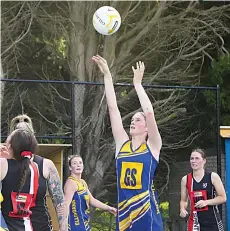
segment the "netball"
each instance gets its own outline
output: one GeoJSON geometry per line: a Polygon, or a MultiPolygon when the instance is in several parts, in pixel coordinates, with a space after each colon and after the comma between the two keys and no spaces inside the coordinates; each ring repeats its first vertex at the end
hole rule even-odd
{"type": "Polygon", "coordinates": [[[113,34],[118,31],[119,28],[121,24],[121,18],[119,13],[115,8],[108,6],[104,6],[102,7],[101,7],[94,13],[93,18],[93,25],[96,31],[101,34],[104,35],[109,35],[113,34]]]}

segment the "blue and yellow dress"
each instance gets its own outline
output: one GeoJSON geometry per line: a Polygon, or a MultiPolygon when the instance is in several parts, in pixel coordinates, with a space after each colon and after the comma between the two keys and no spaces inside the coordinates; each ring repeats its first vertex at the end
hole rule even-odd
{"type": "Polygon", "coordinates": [[[74,193],[69,209],[70,209],[68,221],[69,230],[72,231],[90,231],[89,220],[89,196],[87,192],[87,185],[85,181],[83,180],[79,181],[74,178],[74,177],[71,176],[67,178],[75,181],[78,186],[78,190],[74,193]]]}
{"type": "Polygon", "coordinates": [[[132,150],[132,142],[129,140],[124,143],[116,158],[117,181],[118,195],[118,200],[117,231],[163,231],[163,226],[157,194],[153,187],[154,172],[158,164],[158,162],[153,156],[147,144],[148,143],[143,143],[140,147],[135,150],[132,150]]]}

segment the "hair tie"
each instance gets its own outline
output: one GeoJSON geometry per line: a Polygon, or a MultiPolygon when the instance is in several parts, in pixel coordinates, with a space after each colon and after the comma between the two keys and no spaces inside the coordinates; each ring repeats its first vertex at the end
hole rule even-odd
{"type": "Polygon", "coordinates": [[[25,157],[31,159],[32,157],[32,152],[28,151],[23,151],[22,153],[21,151],[21,155],[20,153],[21,157],[25,157]]]}

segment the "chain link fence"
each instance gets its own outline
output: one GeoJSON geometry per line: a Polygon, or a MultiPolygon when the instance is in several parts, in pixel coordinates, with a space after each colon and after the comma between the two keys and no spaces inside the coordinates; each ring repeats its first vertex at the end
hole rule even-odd
{"type": "MultiPolygon", "coordinates": [[[[72,143],[73,154],[81,154],[85,164],[84,177],[95,197],[104,202],[116,206],[116,176],[114,156],[114,145],[105,97],[104,86],[100,83],[83,83],[63,81],[2,79],[1,131],[1,138],[3,143],[9,132],[10,121],[16,115],[25,113],[32,118],[37,138],[40,143],[72,143]]],[[[216,171],[220,176],[222,167],[221,162],[220,141],[219,134],[220,120],[219,87],[173,86],[157,86],[145,86],[146,91],[153,105],[157,122],[163,141],[160,163],[157,169],[154,185],[159,195],[161,212],[164,220],[165,231],[177,231],[184,230],[185,220],[179,219],[180,184],[181,178],[190,171],[189,158],[192,148],[200,147],[208,151],[208,171],[216,171]]],[[[124,127],[128,133],[131,118],[134,113],[141,110],[139,101],[133,86],[129,84],[115,84],[118,105],[122,116],[124,127]]],[[[92,210],[92,231],[110,231],[115,230],[115,218],[111,215],[98,210],[92,210]]],[[[65,154],[63,167],[64,171],[64,182],[68,175],[67,156],[65,154]]]]}

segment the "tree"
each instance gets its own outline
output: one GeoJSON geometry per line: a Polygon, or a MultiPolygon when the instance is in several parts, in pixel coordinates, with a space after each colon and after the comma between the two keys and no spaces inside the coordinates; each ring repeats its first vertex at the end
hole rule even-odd
{"type": "MultiPolygon", "coordinates": [[[[230,57],[229,53],[225,53],[227,54],[220,56],[217,60],[213,60],[210,67],[209,68],[209,78],[205,81],[203,82],[210,82],[215,85],[219,84],[220,85],[221,93],[221,101],[220,99],[221,107],[222,121],[222,125],[228,126],[230,123],[230,118],[229,114],[230,110],[229,97],[230,97],[229,88],[230,84],[229,80],[230,68],[230,57]]],[[[215,97],[213,94],[209,94],[206,92],[207,101],[212,108],[216,106],[215,101],[215,97]]]]}
{"type": "MultiPolygon", "coordinates": [[[[211,6],[204,7],[204,3],[200,3],[196,1],[184,2],[153,2],[118,1],[114,2],[84,2],[73,1],[69,2],[12,2],[2,3],[3,32],[2,45],[3,69],[9,78],[16,77],[26,79],[68,80],[80,82],[101,82],[101,75],[90,60],[94,54],[100,53],[107,59],[115,82],[121,82],[132,83],[132,74],[131,67],[137,60],[143,60],[146,64],[147,70],[144,80],[144,84],[193,85],[199,85],[201,72],[205,57],[210,57],[210,53],[226,50],[223,37],[229,32],[225,24],[229,11],[229,5],[211,6]],[[121,13],[122,25],[118,32],[111,36],[102,36],[96,33],[92,24],[92,15],[99,6],[107,4],[113,6],[121,13]]],[[[111,171],[114,155],[114,148],[108,117],[103,86],[87,84],[76,84],[72,89],[74,93],[74,129],[76,148],[76,154],[82,154],[85,164],[85,177],[92,192],[100,197],[105,196],[108,188],[102,185],[109,182],[111,175],[107,171],[111,171]]],[[[3,118],[7,121],[9,115],[16,114],[21,108],[30,113],[35,120],[35,128],[38,134],[69,134],[71,130],[71,85],[26,85],[19,86],[20,92],[15,86],[6,88],[3,106],[3,118]],[[16,93],[20,96],[15,98],[16,93]]],[[[163,145],[162,160],[167,171],[169,162],[165,155],[188,146],[202,135],[201,127],[194,127],[188,130],[188,125],[191,118],[195,118],[200,115],[187,111],[187,104],[192,101],[189,91],[174,89],[147,88],[147,90],[156,112],[156,116],[163,139],[163,145]]],[[[118,102],[126,129],[134,112],[140,110],[140,106],[134,90],[129,87],[116,86],[118,102]]],[[[168,178],[168,171],[161,187],[165,188],[168,178]]]]}

